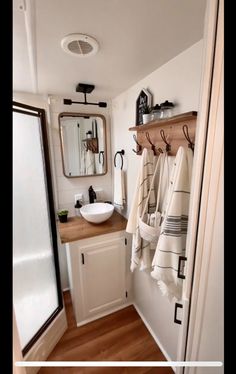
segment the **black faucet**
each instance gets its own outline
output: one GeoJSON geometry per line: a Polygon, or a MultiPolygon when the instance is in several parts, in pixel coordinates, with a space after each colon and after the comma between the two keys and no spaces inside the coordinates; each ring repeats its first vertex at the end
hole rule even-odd
{"type": "Polygon", "coordinates": [[[89,202],[92,203],[96,202],[96,195],[95,191],[94,191],[92,186],[90,186],[88,190],[89,194],[89,202]]]}

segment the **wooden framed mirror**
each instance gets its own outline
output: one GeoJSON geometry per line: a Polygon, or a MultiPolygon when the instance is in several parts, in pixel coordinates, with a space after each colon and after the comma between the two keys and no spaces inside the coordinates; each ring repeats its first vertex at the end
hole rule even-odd
{"type": "Polygon", "coordinates": [[[106,121],[104,115],[93,113],[76,113],[64,112],[59,114],[58,120],[62,158],[63,170],[65,177],[70,178],[92,176],[100,176],[107,173],[106,128],[106,121]]]}

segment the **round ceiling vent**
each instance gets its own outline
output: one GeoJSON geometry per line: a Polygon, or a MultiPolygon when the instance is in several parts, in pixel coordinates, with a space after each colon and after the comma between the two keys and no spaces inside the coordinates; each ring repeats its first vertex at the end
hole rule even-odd
{"type": "Polygon", "coordinates": [[[77,55],[75,56],[82,57],[87,57],[96,54],[99,48],[98,42],[93,38],[90,36],[83,34],[70,34],[63,38],[61,42],[61,45],[64,51],[70,54],[77,55]]]}

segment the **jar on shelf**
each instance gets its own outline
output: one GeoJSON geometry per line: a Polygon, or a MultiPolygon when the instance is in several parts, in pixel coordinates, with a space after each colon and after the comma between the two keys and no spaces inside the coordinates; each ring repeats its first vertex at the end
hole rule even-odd
{"type": "Polygon", "coordinates": [[[88,131],[86,134],[86,138],[88,139],[92,138],[92,131],[88,131]]]}
{"type": "Polygon", "coordinates": [[[160,119],[161,113],[161,108],[159,104],[156,104],[153,108],[151,114],[151,121],[154,120],[160,119]]]}
{"type": "Polygon", "coordinates": [[[172,117],[173,113],[172,112],[174,105],[173,103],[168,101],[167,99],[166,101],[160,104],[161,110],[160,118],[163,119],[163,118],[167,118],[172,117]]]}

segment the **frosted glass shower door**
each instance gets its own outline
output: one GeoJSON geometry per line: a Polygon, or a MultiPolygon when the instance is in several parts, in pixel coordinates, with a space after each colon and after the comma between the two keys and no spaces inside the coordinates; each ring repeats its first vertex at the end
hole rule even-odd
{"type": "Polygon", "coordinates": [[[45,155],[45,141],[42,126],[42,113],[27,112],[27,109],[15,111],[13,110],[13,301],[20,341],[23,354],[27,352],[37,338],[45,329],[53,318],[62,308],[62,304],[57,253],[55,233],[56,233],[52,199],[48,171],[47,159],[45,155]]]}

